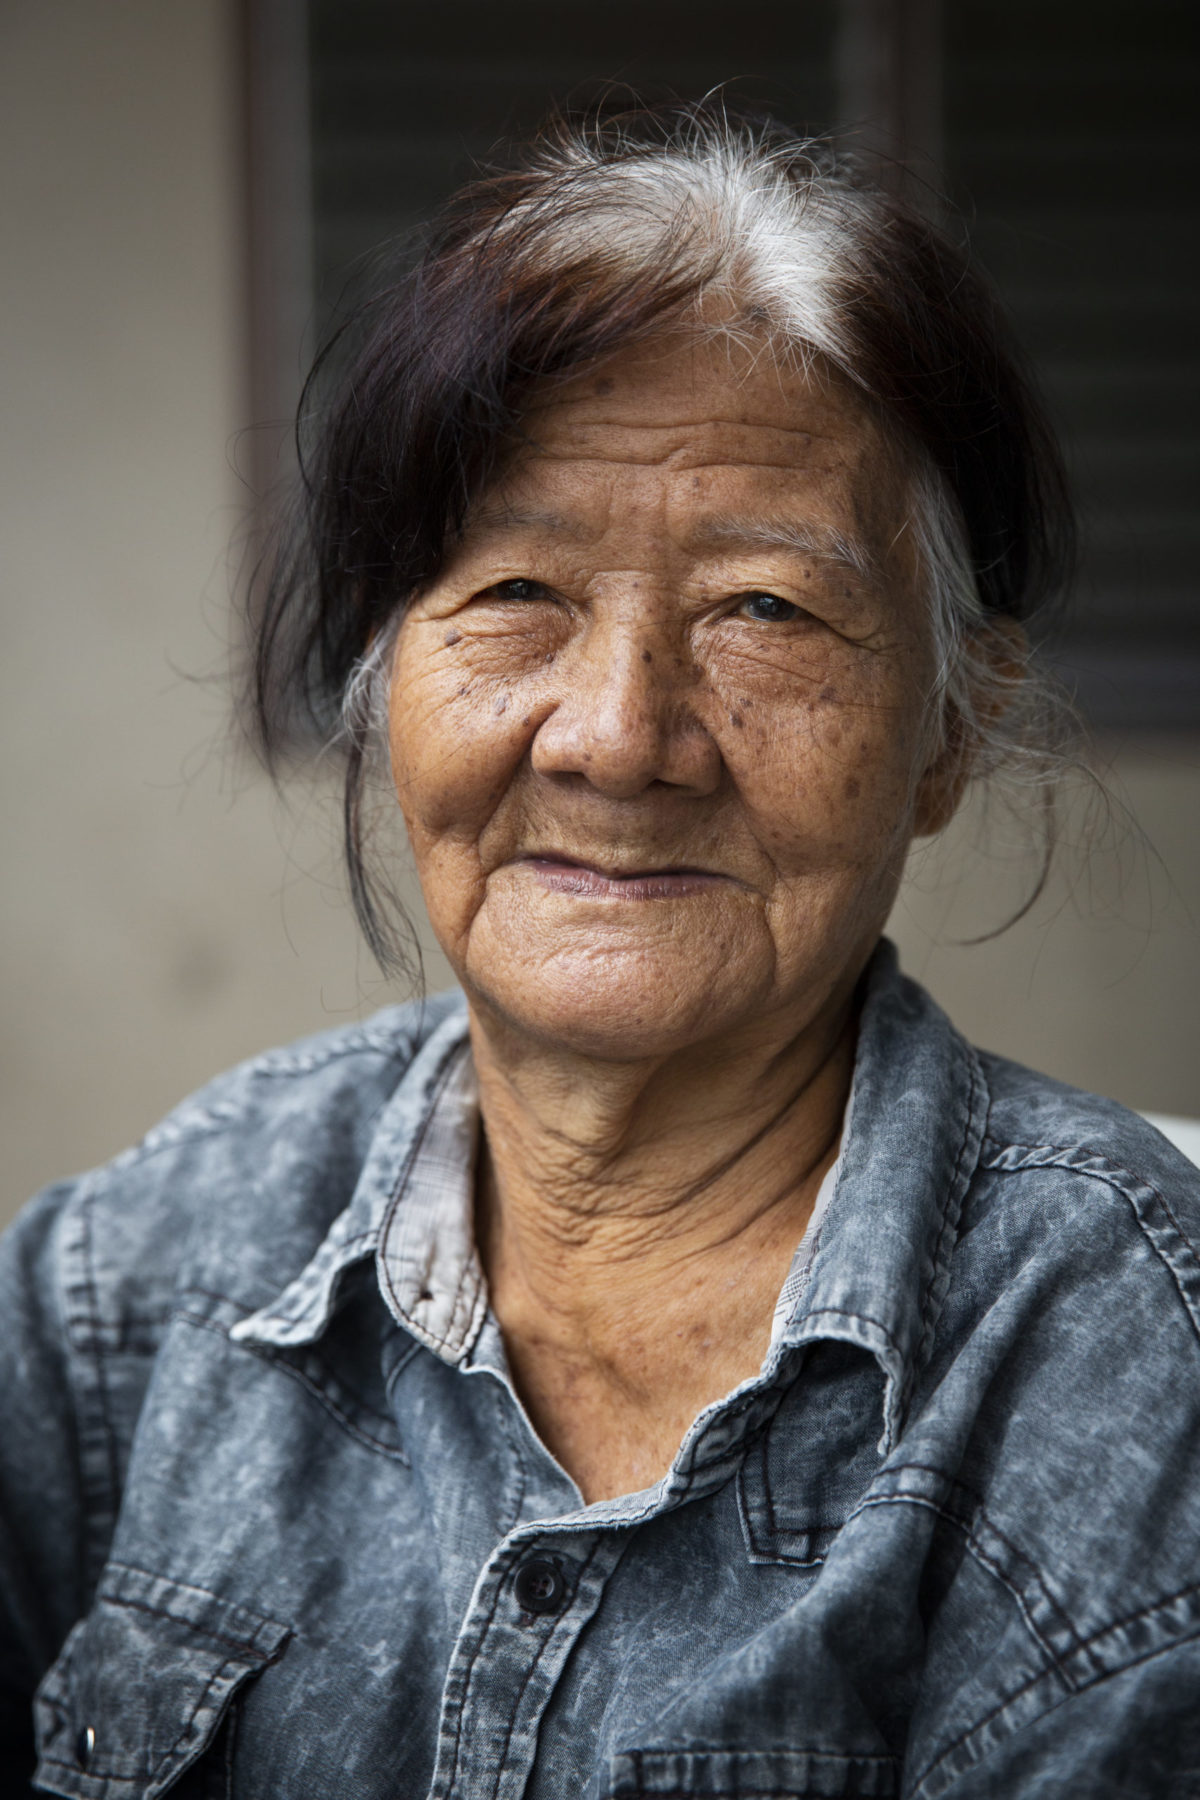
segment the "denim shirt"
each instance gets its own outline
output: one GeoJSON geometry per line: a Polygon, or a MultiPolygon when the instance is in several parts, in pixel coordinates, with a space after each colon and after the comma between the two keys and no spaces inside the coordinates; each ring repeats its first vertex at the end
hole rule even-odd
{"type": "Polygon", "coordinates": [[[47,1191],[6,1236],[0,1258],[0,1750],[7,1794],[33,1790],[80,1800],[237,1796],[239,1800],[634,1800],[638,1797],[936,1796],[1098,1800],[1200,1793],[1200,1194],[1194,1169],[1133,1114],[971,1049],[883,946],[868,977],[847,1129],[816,1255],[757,1376],[699,1414],[663,1480],[645,1492],[589,1505],[538,1438],[512,1385],[469,1230],[470,1108],[462,998],[448,995],[256,1060],[212,1084],[106,1169],[47,1191]]]}

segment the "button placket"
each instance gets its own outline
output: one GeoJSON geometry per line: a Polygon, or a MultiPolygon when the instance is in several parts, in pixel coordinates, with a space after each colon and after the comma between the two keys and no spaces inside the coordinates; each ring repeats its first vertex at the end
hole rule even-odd
{"type": "Polygon", "coordinates": [[[437,1766],[429,1800],[521,1800],[536,1752],[541,1720],[575,1643],[599,1605],[606,1582],[623,1554],[628,1534],[617,1531],[562,1533],[548,1543],[545,1531],[536,1536],[514,1537],[499,1546],[481,1577],[448,1668],[443,1696],[437,1766]]]}

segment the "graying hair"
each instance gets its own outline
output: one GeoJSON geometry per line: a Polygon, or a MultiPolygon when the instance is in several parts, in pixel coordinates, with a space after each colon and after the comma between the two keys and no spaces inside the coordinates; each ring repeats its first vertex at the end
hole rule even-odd
{"type": "Polygon", "coordinates": [[[1073,520],[1058,447],[992,294],[945,235],[827,149],[770,123],[729,117],[719,102],[557,122],[447,204],[414,268],[364,304],[336,343],[348,366],[331,395],[329,350],[318,362],[302,491],[250,603],[255,654],[248,697],[257,741],[270,764],[307,733],[346,752],[345,829],[352,894],[369,941],[385,962],[394,943],[366,868],[363,782],[383,732],[389,654],[403,607],[436,576],[451,542],[494,477],[533,395],[660,331],[690,326],[837,376],[861,393],[890,436],[909,478],[909,516],[928,604],[936,673],[929,695],[930,753],[954,751],[975,776],[1048,795],[1070,756],[1068,714],[1032,651],[1018,680],[1016,655],[995,654],[1007,631],[1039,625],[1070,571],[1073,520]]]}

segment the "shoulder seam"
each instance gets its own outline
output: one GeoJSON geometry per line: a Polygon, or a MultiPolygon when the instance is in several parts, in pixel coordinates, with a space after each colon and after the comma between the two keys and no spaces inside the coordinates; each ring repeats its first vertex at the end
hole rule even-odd
{"type": "Polygon", "coordinates": [[[1035,1145],[989,1140],[997,1154],[990,1158],[981,1157],[979,1167],[998,1173],[1020,1174],[1032,1169],[1051,1167],[1064,1169],[1102,1185],[1125,1201],[1147,1242],[1169,1273],[1196,1337],[1200,1341],[1200,1253],[1161,1189],[1146,1177],[1110,1161],[1104,1153],[1082,1145],[1035,1145]],[[1145,1215],[1148,1207],[1162,1209],[1169,1231],[1145,1215]],[[1006,1152],[1022,1152],[1021,1161],[1006,1166],[1003,1159],[1006,1152]],[[1189,1258],[1193,1268],[1184,1266],[1189,1258]]]}
{"type": "MultiPolygon", "coordinates": [[[[86,1191],[92,1192],[111,1175],[122,1174],[162,1151],[217,1134],[244,1118],[251,1104],[249,1095],[236,1101],[217,1099],[196,1107],[186,1100],[133,1145],[82,1178],[86,1191]]],[[[238,1067],[236,1072],[248,1081],[262,1077],[287,1079],[315,1072],[331,1064],[359,1054],[376,1054],[393,1061],[411,1061],[414,1047],[411,1037],[401,1040],[376,1034],[356,1034],[354,1038],[328,1047],[323,1053],[316,1052],[301,1054],[275,1050],[238,1067]]]]}

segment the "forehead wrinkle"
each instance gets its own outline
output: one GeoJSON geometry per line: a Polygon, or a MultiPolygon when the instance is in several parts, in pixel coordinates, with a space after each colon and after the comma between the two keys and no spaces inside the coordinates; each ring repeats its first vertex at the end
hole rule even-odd
{"type": "Polygon", "coordinates": [[[467,519],[462,534],[462,539],[524,534],[565,538],[582,543],[595,535],[595,528],[579,518],[550,509],[524,506],[511,500],[492,497],[467,519]]]}

